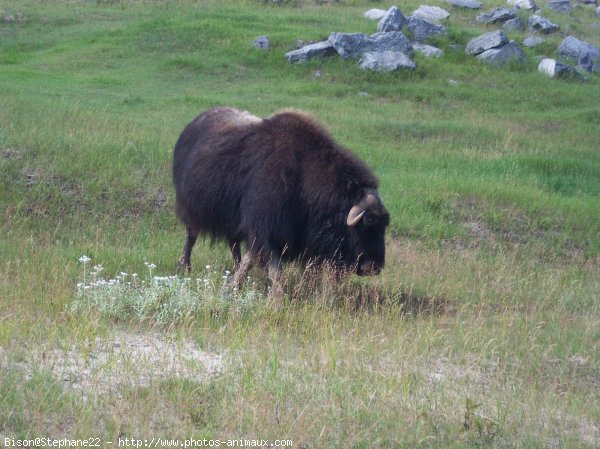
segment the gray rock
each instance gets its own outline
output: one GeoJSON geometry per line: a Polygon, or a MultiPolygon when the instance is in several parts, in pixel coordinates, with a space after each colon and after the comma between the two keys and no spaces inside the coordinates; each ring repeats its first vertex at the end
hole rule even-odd
{"type": "Polygon", "coordinates": [[[523,40],[523,44],[525,47],[532,48],[536,47],[544,43],[545,39],[542,38],[537,36],[530,36],[523,40]]]}
{"type": "Polygon", "coordinates": [[[446,34],[446,28],[442,25],[436,25],[418,18],[412,17],[408,20],[408,28],[412,36],[413,40],[417,42],[422,43],[428,38],[434,36],[442,36],[446,34]]]}
{"type": "Polygon", "coordinates": [[[600,58],[593,58],[589,55],[583,55],[579,60],[576,68],[587,72],[591,72],[600,73],[600,58]]]}
{"type": "Polygon", "coordinates": [[[342,58],[353,58],[360,57],[363,53],[370,52],[393,51],[400,51],[411,57],[414,51],[410,42],[402,32],[395,32],[375,33],[368,36],[361,33],[339,33],[335,32],[330,35],[328,40],[342,58]]]}
{"type": "Polygon", "coordinates": [[[449,12],[437,6],[432,6],[422,5],[412,13],[411,17],[423,20],[427,22],[431,23],[435,25],[441,25],[441,22],[445,20],[450,16],[449,12]]]}
{"type": "Polygon", "coordinates": [[[476,0],[443,0],[448,3],[452,4],[452,6],[463,8],[472,9],[479,9],[482,7],[482,3],[476,0]]]}
{"type": "Polygon", "coordinates": [[[384,17],[379,21],[377,28],[379,32],[385,32],[400,31],[404,25],[406,25],[407,21],[406,17],[402,14],[399,8],[393,5],[386,13],[384,17]]]}
{"type": "Polygon", "coordinates": [[[387,11],[380,9],[371,9],[367,11],[362,15],[366,18],[373,20],[379,20],[384,17],[387,11]]]}
{"type": "Polygon", "coordinates": [[[552,78],[559,77],[563,77],[569,75],[571,72],[571,68],[567,65],[550,58],[545,58],[538,64],[538,72],[542,73],[552,78]]]}
{"type": "Polygon", "coordinates": [[[289,63],[301,63],[314,58],[331,56],[336,54],[336,51],[333,46],[329,41],[323,41],[307,45],[297,50],[290,51],[284,55],[289,63]]]}
{"type": "Polygon", "coordinates": [[[534,1],[535,0],[507,0],[507,4],[508,3],[521,9],[526,10],[537,10],[539,9],[534,1]]]}
{"type": "Polygon", "coordinates": [[[511,19],[517,18],[516,17],[515,11],[510,9],[501,7],[497,7],[487,13],[483,13],[476,17],[477,21],[485,23],[503,23],[511,19]]]}
{"type": "Polygon", "coordinates": [[[508,43],[508,39],[504,32],[500,30],[499,30],[487,33],[472,39],[466,46],[465,52],[472,55],[477,55],[487,50],[494,48],[500,47],[508,43]]]}
{"type": "Polygon", "coordinates": [[[517,62],[522,64],[526,62],[526,55],[522,49],[513,41],[512,41],[498,48],[491,48],[477,55],[477,59],[486,61],[493,65],[502,65],[513,62],[517,62]]]}
{"type": "Polygon", "coordinates": [[[419,53],[428,58],[433,57],[438,58],[442,56],[443,52],[442,50],[436,47],[430,45],[419,43],[413,43],[413,47],[415,51],[419,53]]]}
{"type": "Polygon", "coordinates": [[[526,27],[526,23],[519,17],[515,17],[515,18],[507,20],[502,26],[504,30],[511,31],[525,31],[526,27]]]}
{"type": "Polygon", "coordinates": [[[600,69],[600,49],[591,44],[580,40],[572,36],[569,36],[562,41],[557,50],[559,55],[570,59],[577,62],[578,66],[580,66],[584,69],[589,72],[593,71],[598,72],[600,69]]]}
{"type": "Polygon", "coordinates": [[[585,5],[597,5],[597,0],[577,0],[578,3],[585,5]]]}
{"type": "Polygon", "coordinates": [[[264,35],[259,37],[254,40],[252,45],[256,48],[264,50],[268,50],[270,47],[270,40],[268,36],[264,35]]]}
{"type": "Polygon", "coordinates": [[[368,36],[362,33],[344,33],[334,32],[329,36],[328,40],[339,55],[344,58],[351,58],[358,57],[363,53],[371,50],[372,43],[368,36]]]}
{"type": "Polygon", "coordinates": [[[528,27],[533,30],[540,32],[544,34],[550,34],[559,31],[560,27],[556,24],[545,18],[538,15],[531,15],[528,20],[528,27]]]}
{"type": "Polygon", "coordinates": [[[415,69],[416,67],[415,63],[406,55],[399,51],[379,51],[377,52],[368,52],[364,53],[359,61],[360,66],[363,70],[382,71],[391,71],[401,69],[399,68],[415,69]]]}
{"type": "Polygon", "coordinates": [[[596,14],[600,16],[600,7],[597,7],[596,10],[596,14]]]}
{"type": "Polygon", "coordinates": [[[554,11],[559,13],[566,14],[570,12],[572,6],[570,2],[570,0],[550,0],[546,5],[546,7],[554,11]]]}

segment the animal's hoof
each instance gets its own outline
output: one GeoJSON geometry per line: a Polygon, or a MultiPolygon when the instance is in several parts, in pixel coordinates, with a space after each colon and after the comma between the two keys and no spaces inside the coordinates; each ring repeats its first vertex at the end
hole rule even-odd
{"type": "Polygon", "coordinates": [[[178,261],[177,270],[176,269],[177,274],[182,273],[185,269],[188,273],[189,272],[191,271],[191,267],[190,262],[186,260],[185,256],[181,256],[178,261]]]}

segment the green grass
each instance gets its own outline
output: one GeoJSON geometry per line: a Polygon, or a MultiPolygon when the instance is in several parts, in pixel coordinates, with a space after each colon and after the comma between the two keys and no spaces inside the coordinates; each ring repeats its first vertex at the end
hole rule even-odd
{"type": "MultiPolygon", "coordinates": [[[[600,443],[600,138],[600,81],[551,80],[536,72],[535,57],[549,56],[567,33],[600,46],[593,9],[578,6],[567,16],[541,11],[564,30],[538,49],[527,49],[529,63],[523,67],[491,68],[450,47],[494,28],[475,23],[475,13],[450,8],[449,35],[437,42],[446,53],[439,61],[416,57],[416,72],[379,74],[362,72],[356,63],[335,58],[290,66],[282,56],[299,40],[325,39],[332,31],[373,32],[376,25],[361,16],[366,9],[392,4],[358,0],[322,4],[299,0],[277,6],[265,1],[0,1],[0,438],[101,438],[103,448],[119,438],[291,439],[298,448],[598,447],[600,443]],[[375,279],[348,279],[336,284],[327,276],[303,276],[296,265],[285,270],[286,301],[278,308],[268,300],[264,276],[258,271],[238,293],[222,294],[223,274],[232,267],[225,244],[201,242],[193,255],[191,280],[157,288],[144,262],[157,264],[151,275],[171,276],[183,244],[183,229],[174,216],[170,174],[172,148],[183,127],[200,112],[216,105],[232,105],[264,117],[285,106],[310,111],[375,170],[391,217],[385,272],[375,279]],[[189,344],[223,359],[220,372],[201,381],[173,372],[144,383],[135,350],[148,355],[159,373],[170,361],[164,345],[175,345],[183,353],[189,344]],[[107,288],[89,296],[77,288],[94,264],[102,264],[105,279],[136,272],[149,283],[133,288],[107,288]],[[250,47],[254,37],[269,34],[273,47],[266,53],[250,47]],[[86,272],[78,259],[85,254],[93,259],[86,272]],[[153,343],[139,347],[139,337],[153,343]],[[98,356],[102,343],[110,349],[98,356]]],[[[399,6],[407,15],[421,3],[410,1],[399,6]]],[[[498,5],[485,0],[485,10],[498,5]]]]}

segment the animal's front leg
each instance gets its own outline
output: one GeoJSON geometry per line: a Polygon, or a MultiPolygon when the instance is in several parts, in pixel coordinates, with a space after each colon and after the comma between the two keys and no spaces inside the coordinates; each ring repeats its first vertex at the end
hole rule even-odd
{"type": "Polygon", "coordinates": [[[251,254],[248,250],[242,257],[232,278],[230,282],[230,288],[239,288],[240,285],[246,277],[248,272],[252,267],[253,263],[253,259],[251,254]]]}

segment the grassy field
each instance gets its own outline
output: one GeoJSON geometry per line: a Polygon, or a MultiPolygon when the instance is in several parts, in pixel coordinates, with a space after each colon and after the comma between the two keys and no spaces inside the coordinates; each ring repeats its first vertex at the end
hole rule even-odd
{"type": "MultiPolygon", "coordinates": [[[[0,446],[24,438],[98,438],[99,447],[115,447],[120,439],[248,439],[291,440],[293,448],[600,448],[600,80],[552,80],[536,72],[536,57],[553,56],[556,45],[569,33],[600,47],[597,18],[592,9],[578,6],[566,17],[543,9],[543,15],[560,24],[563,30],[535,50],[526,49],[530,62],[524,67],[491,68],[451,47],[494,28],[475,23],[477,13],[450,8],[449,35],[436,43],[446,52],[439,61],[417,57],[414,73],[363,73],[355,62],[334,58],[291,66],[282,57],[297,41],[323,40],[333,31],[372,33],[377,26],[361,16],[370,7],[388,8],[392,3],[352,0],[322,4],[299,0],[277,6],[268,1],[0,0],[0,446]],[[386,268],[380,277],[332,282],[326,274],[304,278],[296,265],[286,269],[286,305],[277,309],[267,300],[264,276],[257,271],[235,295],[222,293],[232,263],[224,244],[200,243],[194,253],[191,278],[171,278],[183,245],[183,227],[175,220],[170,170],[172,148],[183,127],[200,112],[216,105],[231,105],[264,117],[285,106],[308,110],[376,171],[391,218],[386,268]],[[252,40],[266,33],[273,42],[269,52],[252,49],[252,40]]],[[[399,5],[407,15],[422,3],[411,0],[399,5]]],[[[503,3],[484,0],[486,10],[503,3]]]]}

